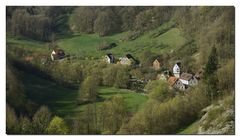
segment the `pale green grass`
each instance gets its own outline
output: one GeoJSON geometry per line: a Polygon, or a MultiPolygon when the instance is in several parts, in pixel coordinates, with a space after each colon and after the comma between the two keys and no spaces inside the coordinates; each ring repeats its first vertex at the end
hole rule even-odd
{"type": "Polygon", "coordinates": [[[179,132],[178,134],[183,134],[181,135],[188,134],[197,134],[197,133],[199,126],[199,120],[194,122],[193,123],[184,129],[179,132]]]}

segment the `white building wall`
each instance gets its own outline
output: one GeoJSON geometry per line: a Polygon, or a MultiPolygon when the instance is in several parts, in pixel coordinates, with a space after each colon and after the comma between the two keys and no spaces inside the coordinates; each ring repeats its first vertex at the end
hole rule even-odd
{"type": "Polygon", "coordinates": [[[189,81],[182,79],[180,79],[181,82],[186,85],[189,85],[189,81]]]}
{"type": "Polygon", "coordinates": [[[179,78],[180,76],[180,68],[176,63],[173,68],[173,73],[175,77],[179,78]]]}

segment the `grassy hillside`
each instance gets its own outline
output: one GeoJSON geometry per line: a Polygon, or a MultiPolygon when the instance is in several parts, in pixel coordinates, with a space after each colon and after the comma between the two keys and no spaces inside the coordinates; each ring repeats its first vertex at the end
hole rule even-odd
{"type": "MultiPolygon", "coordinates": [[[[163,26],[145,33],[136,39],[132,41],[121,41],[121,37],[122,38],[128,33],[126,32],[117,34],[112,36],[100,37],[94,34],[88,35],[85,34],[79,35],[74,36],[71,38],[62,39],[58,40],[58,45],[69,53],[94,57],[99,57],[107,53],[107,52],[111,52],[117,56],[121,56],[127,54],[125,53],[130,53],[136,55],[140,53],[145,49],[149,49],[154,52],[159,53],[169,52],[170,51],[176,49],[176,48],[181,46],[186,43],[186,40],[182,35],[179,29],[177,28],[171,28],[167,31],[161,35],[154,38],[150,35],[167,25],[161,25],[163,26]],[[114,43],[112,42],[117,43],[118,46],[114,48],[108,50],[102,51],[97,51],[97,46],[103,42],[114,43]],[[161,45],[163,45],[168,46],[163,48],[161,45]]],[[[167,23],[165,24],[169,24],[171,23],[167,23]]]]}
{"type": "MultiPolygon", "coordinates": [[[[33,101],[39,104],[43,105],[47,105],[51,110],[52,111],[56,113],[56,114],[66,118],[67,119],[71,119],[76,117],[77,113],[83,111],[86,105],[78,105],[76,104],[76,100],[78,97],[78,90],[75,90],[67,88],[60,86],[55,83],[48,80],[43,79],[31,74],[23,72],[24,77],[23,78],[23,82],[25,86],[27,94],[28,97],[33,101]]],[[[135,93],[132,91],[127,90],[123,89],[119,89],[112,87],[100,87],[99,92],[100,97],[101,97],[105,100],[110,98],[114,95],[119,95],[123,97],[127,104],[127,110],[131,112],[133,112],[137,111],[140,106],[146,102],[147,98],[147,96],[142,95],[138,93],[135,93]]],[[[103,102],[98,102],[97,105],[99,105],[103,102]]]]}
{"type": "MultiPolygon", "coordinates": [[[[61,36],[57,41],[58,46],[64,50],[68,54],[75,55],[83,57],[100,58],[107,53],[111,52],[118,57],[122,56],[128,53],[138,56],[142,51],[146,49],[159,54],[172,51],[185,44],[187,41],[183,36],[178,28],[174,27],[172,22],[168,22],[157,28],[144,33],[136,39],[132,41],[122,41],[121,39],[129,33],[127,32],[120,33],[110,36],[100,37],[95,34],[79,34],[68,36],[61,36]],[[97,50],[97,46],[105,42],[110,43],[116,43],[118,46],[108,50],[100,51],[97,50]],[[166,30],[162,34],[156,37],[152,37],[152,34],[164,30],[166,30]]],[[[34,51],[40,52],[44,52],[47,54],[52,52],[47,46],[48,43],[44,42],[36,41],[23,38],[17,38],[7,37],[7,43],[15,45],[15,46],[34,51]]]]}

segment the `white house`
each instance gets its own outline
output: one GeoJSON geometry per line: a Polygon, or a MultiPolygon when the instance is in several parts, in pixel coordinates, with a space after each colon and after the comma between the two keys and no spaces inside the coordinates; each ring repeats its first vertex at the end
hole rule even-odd
{"type": "Polygon", "coordinates": [[[51,54],[51,58],[53,61],[56,60],[63,59],[65,56],[65,54],[63,50],[61,49],[56,48],[54,49],[53,50],[51,54]]]}
{"type": "Polygon", "coordinates": [[[114,56],[110,53],[108,54],[106,54],[105,57],[106,62],[110,64],[110,63],[114,63],[115,61],[115,60],[114,56]]]}
{"type": "Polygon", "coordinates": [[[184,84],[188,86],[193,86],[198,84],[198,80],[191,74],[187,73],[182,73],[180,77],[180,81],[184,84]]]}
{"type": "Polygon", "coordinates": [[[125,57],[120,57],[119,60],[120,64],[125,65],[131,65],[132,63],[132,62],[129,58],[125,57]]]}
{"type": "Polygon", "coordinates": [[[180,63],[176,63],[173,68],[173,73],[175,77],[179,78],[180,76],[180,63]]]}

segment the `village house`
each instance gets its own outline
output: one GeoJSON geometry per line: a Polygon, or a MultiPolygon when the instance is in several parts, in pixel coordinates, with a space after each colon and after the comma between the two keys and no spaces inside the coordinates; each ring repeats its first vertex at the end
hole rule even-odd
{"type": "Polygon", "coordinates": [[[58,48],[57,48],[53,49],[53,50],[51,54],[51,58],[54,62],[54,60],[59,60],[64,58],[65,56],[65,54],[63,50],[58,48]]]}
{"type": "Polygon", "coordinates": [[[107,63],[111,64],[115,62],[115,58],[111,53],[107,53],[109,54],[106,54],[104,58],[107,63]]]}
{"type": "Polygon", "coordinates": [[[161,74],[157,74],[157,78],[155,79],[159,80],[162,80],[167,81],[168,77],[163,73],[159,73],[161,74]]]}
{"type": "Polygon", "coordinates": [[[159,74],[157,74],[157,78],[155,79],[159,80],[162,80],[167,81],[167,80],[169,77],[169,72],[170,71],[166,70],[164,71],[159,74]]]}
{"type": "Polygon", "coordinates": [[[160,69],[162,65],[161,60],[162,59],[158,58],[154,60],[153,65],[153,69],[157,70],[161,70],[160,69]]]}
{"type": "Polygon", "coordinates": [[[175,77],[179,78],[180,76],[180,67],[181,63],[179,62],[178,62],[174,65],[173,69],[173,73],[175,77]]]}
{"type": "Polygon", "coordinates": [[[186,88],[184,84],[179,80],[179,78],[172,76],[170,78],[169,76],[168,83],[169,85],[174,88],[181,90],[185,90],[186,88]]]}
{"type": "Polygon", "coordinates": [[[119,63],[123,65],[130,65],[137,64],[138,63],[136,59],[130,54],[128,54],[124,57],[120,57],[119,59],[119,63]]]}
{"type": "Polygon", "coordinates": [[[132,62],[129,58],[125,57],[120,57],[119,59],[119,63],[123,65],[131,65],[132,63],[132,62]]]}
{"type": "Polygon", "coordinates": [[[182,73],[180,77],[180,81],[185,85],[190,86],[194,86],[198,84],[198,81],[194,75],[193,77],[193,74],[186,73],[182,73]]]}

